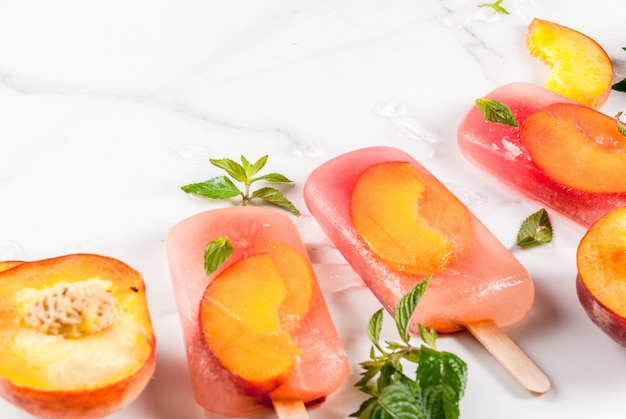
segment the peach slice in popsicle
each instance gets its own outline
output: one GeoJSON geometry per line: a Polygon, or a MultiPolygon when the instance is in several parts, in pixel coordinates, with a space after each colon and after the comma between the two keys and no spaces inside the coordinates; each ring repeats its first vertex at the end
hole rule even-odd
{"type": "Polygon", "coordinates": [[[168,234],[168,258],[183,331],[195,399],[207,411],[228,416],[247,416],[273,407],[279,412],[296,400],[311,407],[320,403],[347,380],[349,368],[345,352],[329,313],[300,236],[289,217],[274,210],[256,207],[236,207],[212,210],[194,215],[176,224],[168,234]],[[208,275],[204,269],[204,252],[207,244],[221,237],[228,237],[233,246],[233,252],[219,268],[208,275]]]}
{"type": "MultiPolygon", "coordinates": [[[[486,329],[495,330],[521,320],[533,305],[534,286],[526,270],[471,212],[442,184],[410,155],[392,147],[372,147],[347,153],[325,162],[311,173],[305,184],[304,195],[306,205],[326,234],[387,310],[393,314],[399,300],[418,283],[431,276],[431,281],[412,318],[412,330],[417,332],[417,323],[444,333],[458,332],[467,328],[477,334],[486,329]]],[[[539,370],[539,381],[523,384],[537,393],[546,392],[550,384],[539,370]]]]}
{"type": "Polygon", "coordinates": [[[464,157],[512,188],[586,227],[613,209],[626,206],[626,193],[622,179],[626,176],[625,137],[618,132],[616,120],[588,107],[580,105],[543,87],[527,83],[512,83],[495,89],[484,97],[503,103],[510,108],[518,123],[517,127],[488,121],[477,107],[473,106],[461,122],[458,129],[458,144],[464,157]]]}

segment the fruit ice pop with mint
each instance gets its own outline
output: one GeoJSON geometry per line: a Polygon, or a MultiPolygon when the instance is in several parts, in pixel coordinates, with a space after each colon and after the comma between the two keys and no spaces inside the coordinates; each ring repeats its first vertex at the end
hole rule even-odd
{"type": "Polygon", "coordinates": [[[345,351],[333,323],[298,231],[289,217],[274,210],[248,206],[217,209],[196,214],[176,224],[168,234],[168,259],[181,321],[195,399],[206,411],[229,416],[248,416],[285,402],[298,401],[309,406],[320,404],[347,380],[349,367],[345,351]]]}
{"type": "Polygon", "coordinates": [[[528,197],[560,213],[583,226],[588,227],[609,211],[626,205],[626,138],[620,121],[589,107],[577,103],[546,88],[529,83],[517,82],[498,87],[479,100],[493,101],[490,106],[504,106],[509,119],[504,123],[474,104],[460,123],[458,130],[458,145],[464,157],[471,163],[483,169],[508,186],[528,197]]]}

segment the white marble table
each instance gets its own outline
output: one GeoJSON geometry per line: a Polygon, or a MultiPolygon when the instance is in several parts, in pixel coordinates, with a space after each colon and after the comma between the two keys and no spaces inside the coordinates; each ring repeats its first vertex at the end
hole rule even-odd
{"type": "MultiPolygon", "coordinates": [[[[268,169],[285,173],[296,182],[286,193],[305,213],[300,221],[306,240],[320,239],[301,199],[301,187],[308,173],[321,162],[342,152],[369,145],[394,145],[411,153],[444,182],[471,202],[472,209],[506,246],[512,246],[521,220],[539,207],[507,189],[464,161],[456,148],[456,126],[475,98],[511,80],[541,83],[547,70],[526,52],[524,42],[526,27],[537,16],[583,31],[603,45],[615,63],[616,77],[626,78],[626,36],[622,0],[503,0],[509,16],[477,7],[481,0],[202,1],[198,0],[24,1],[2,0],[0,10],[0,259],[41,259],[74,252],[91,252],[117,257],[143,273],[158,341],[158,365],[154,379],[136,402],[113,417],[120,418],[196,419],[205,417],[192,398],[165,253],[167,230],[176,222],[192,214],[219,205],[185,195],[178,187],[219,175],[207,158],[269,155],[268,169]]],[[[461,405],[462,417],[486,419],[624,417],[626,350],[616,345],[588,320],[575,294],[575,249],[584,229],[554,215],[554,244],[515,254],[531,273],[536,285],[536,301],[526,320],[506,330],[550,377],[554,388],[541,398],[528,395],[467,333],[440,339],[439,348],[456,352],[470,365],[468,387],[461,405]]],[[[370,347],[365,333],[366,321],[379,305],[365,288],[353,287],[341,292],[327,292],[328,302],[352,362],[352,379],[310,417],[329,419],[344,418],[358,407],[362,397],[353,387],[370,347]]],[[[611,115],[626,110],[626,95],[614,92],[602,110],[611,115]]],[[[0,401],[0,418],[27,418],[26,414],[0,401]]]]}

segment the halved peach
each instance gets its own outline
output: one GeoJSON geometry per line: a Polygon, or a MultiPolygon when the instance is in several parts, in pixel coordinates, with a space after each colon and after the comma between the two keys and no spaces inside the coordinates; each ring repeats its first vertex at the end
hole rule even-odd
{"type": "Polygon", "coordinates": [[[473,235],[472,229],[467,228],[470,218],[467,208],[450,194],[442,185],[433,183],[428,186],[414,167],[409,162],[386,162],[374,165],[364,171],[357,180],[351,199],[351,215],[355,228],[374,253],[393,268],[406,273],[423,276],[430,275],[441,271],[460,253],[471,246],[473,235]]]}
{"type": "Polygon", "coordinates": [[[287,380],[302,353],[295,338],[291,334],[309,309],[314,278],[308,263],[296,250],[285,244],[267,240],[255,246],[259,253],[242,258],[225,269],[207,287],[200,305],[200,322],[205,341],[219,362],[240,380],[247,393],[251,395],[263,395],[269,393],[287,380]]]}
{"type": "Polygon", "coordinates": [[[619,193],[626,192],[625,172],[626,164],[626,138],[619,132],[617,120],[585,106],[569,103],[557,103],[531,115],[523,122],[521,129],[521,139],[533,161],[553,178],[569,187],[585,191],[604,193],[619,193]]]}
{"type": "Polygon", "coordinates": [[[0,393],[6,400],[30,413],[42,418],[100,418],[111,414],[127,405],[141,393],[152,376],[155,366],[155,339],[147,307],[144,284],[140,274],[120,261],[98,255],[79,254],[18,264],[0,273],[0,393]]]}
{"type": "Polygon", "coordinates": [[[602,217],[590,227],[578,246],[577,255],[577,263],[578,273],[576,283],[579,300],[591,320],[608,335],[622,346],[626,346],[626,208],[621,208],[612,211],[602,217]]]}
{"type": "Polygon", "coordinates": [[[543,85],[548,88],[587,106],[597,108],[605,103],[611,90],[613,79],[613,67],[610,59],[606,52],[595,40],[580,32],[562,25],[535,17],[528,27],[527,47],[531,55],[535,56],[550,66],[550,73],[543,85]]]}

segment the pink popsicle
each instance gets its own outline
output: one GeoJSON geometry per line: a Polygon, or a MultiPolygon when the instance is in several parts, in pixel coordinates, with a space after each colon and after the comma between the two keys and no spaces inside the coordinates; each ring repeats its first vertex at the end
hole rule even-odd
{"type": "MultiPolygon", "coordinates": [[[[463,330],[467,324],[489,319],[501,327],[514,323],[523,318],[532,306],[534,298],[534,286],[526,270],[483,224],[463,206],[467,214],[467,222],[459,228],[459,235],[470,235],[472,244],[470,248],[463,251],[441,271],[432,272],[432,280],[413,317],[413,327],[418,322],[429,328],[433,328],[441,332],[453,332],[463,330]]],[[[372,147],[347,153],[324,163],[311,173],[305,184],[304,197],[307,206],[326,234],[389,312],[393,313],[400,298],[429,275],[418,275],[398,270],[376,255],[355,227],[351,210],[351,200],[356,183],[365,170],[380,163],[389,162],[408,162],[413,166],[426,185],[426,193],[435,187],[445,190],[444,198],[435,205],[441,206],[441,216],[446,217],[446,205],[464,205],[417,161],[403,151],[389,147],[372,147]]],[[[415,216],[420,211],[416,207],[415,216]]]]}
{"type": "Polygon", "coordinates": [[[309,308],[292,333],[302,353],[294,369],[285,381],[269,393],[251,395],[232,374],[218,361],[205,342],[199,319],[199,308],[204,291],[219,274],[237,262],[259,253],[257,242],[277,241],[297,251],[310,264],[306,251],[294,224],[289,217],[274,210],[255,207],[235,207],[207,211],[190,217],[173,226],[168,236],[168,258],[187,351],[187,357],[195,398],[207,411],[227,416],[247,416],[271,407],[274,399],[290,399],[301,400],[308,405],[314,405],[322,402],[345,382],[349,373],[349,367],[344,349],[335,328],[318,285],[314,280],[309,308]],[[204,252],[206,244],[221,236],[226,236],[233,242],[234,252],[215,272],[207,276],[204,270],[204,252]]]}
{"type": "MultiPolygon", "coordinates": [[[[477,106],[473,106],[461,122],[458,129],[458,145],[464,157],[472,163],[488,172],[500,181],[531,199],[562,214],[583,226],[587,227],[603,215],[615,208],[626,206],[626,193],[610,193],[579,189],[563,184],[540,168],[530,155],[521,138],[521,128],[528,117],[552,104],[559,103],[574,103],[569,99],[543,87],[522,82],[505,85],[494,90],[484,97],[503,103],[508,106],[517,119],[518,128],[486,120],[477,106]]],[[[574,154],[569,156],[553,155],[555,159],[569,159],[569,164],[574,165],[578,164],[578,157],[574,154]]]]}

